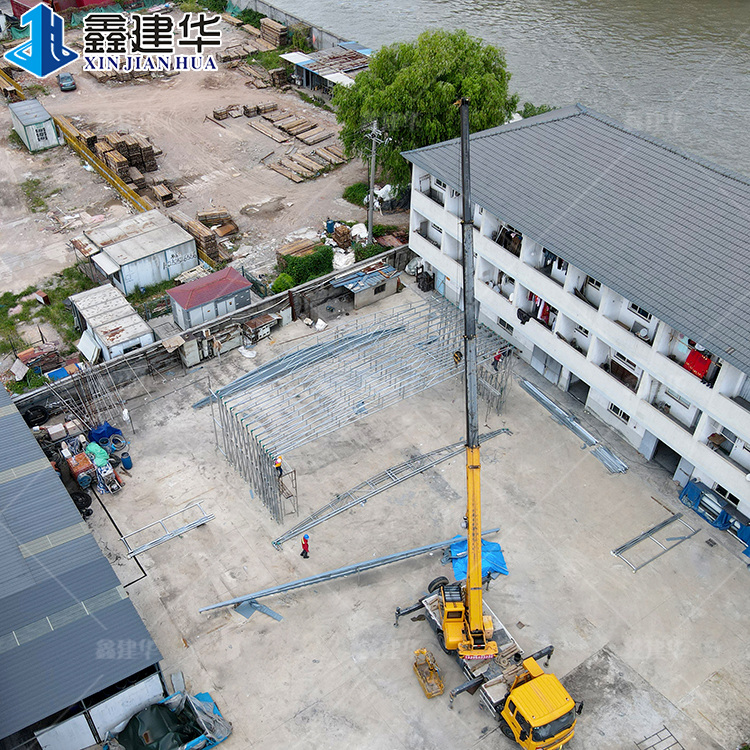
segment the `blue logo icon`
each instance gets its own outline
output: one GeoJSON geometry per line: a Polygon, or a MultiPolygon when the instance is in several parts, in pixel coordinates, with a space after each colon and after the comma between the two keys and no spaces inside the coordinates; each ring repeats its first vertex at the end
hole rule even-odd
{"type": "Polygon", "coordinates": [[[4,56],[7,60],[17,65],[37,77],[41,78],[51,74],[77,59],[80,55],[64,45],[64,22],[62,17],[54,12],[45,3],[40,3],[23,14],[20,20],[22,26],[31,25],[30,39],[7,52],[4,56]]]}

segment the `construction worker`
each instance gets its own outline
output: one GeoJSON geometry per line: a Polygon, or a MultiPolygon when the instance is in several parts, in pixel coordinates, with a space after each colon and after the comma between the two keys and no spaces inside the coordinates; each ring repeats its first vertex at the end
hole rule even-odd
{"type": "Polygon", "coordinates": [[[279,479],[280,478],[281,478],[283,474],[282,461],[282,455],[278,455],[275,460],[274,465],[278,472],[279,479]]]}
{"type": "Polygon", "coordinates": [[[299,555],[306,559],[309,557],[309,537],[306,533],[303,537],[301,542],[302,546],[302,551],[299,555]]]}
{"type": "Polygon", "coordinates": [[[492,365],[493,369],[497,372],[499,363],[501,360],[503,355],[503,351],[501,348],[495,355],[493,359],[493,363],[492,365]]]}

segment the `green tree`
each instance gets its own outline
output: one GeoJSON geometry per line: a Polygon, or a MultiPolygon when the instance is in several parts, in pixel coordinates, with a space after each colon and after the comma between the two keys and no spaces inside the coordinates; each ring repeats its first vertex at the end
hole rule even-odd
{"type": "Polygon", "coordinates": [[[295,281],[288,273],[281,273],[272,284],[271,289],[274,294],[293,288],[295,285],[295,281]]]}
{"type": "Polygon", "coordinates": [[[546,104],[536,105],[530,102],[525,102],[522,109],[518,111],[524,119],[551,111],[553,108],[546,104]]]}
{"type": "Polygon", "coordinates": [[[375,119],[391,140],[378,148],[378,164],[384,176],[395,184],[404,185],[410,180],[410,164],[400,156],[401,152],[457,137],[460,133],[459,108],[453,104],[463,96],[471,99],[470,124],[472,133],[499,125],[510,119],[518,106],[518,95],[509,93],[509,74],[502,49],[484,44],[464,31],[433,30],[422,33],[415,42],[394,44],[383,48],[373,56],[367,70],[359,74],[351,87],[335,86],[333,101],[337,108],[337,119],[343,124],[341,139],[348,153],[369,159],[371,143],[365,136],[366,127],[375,119]]]}

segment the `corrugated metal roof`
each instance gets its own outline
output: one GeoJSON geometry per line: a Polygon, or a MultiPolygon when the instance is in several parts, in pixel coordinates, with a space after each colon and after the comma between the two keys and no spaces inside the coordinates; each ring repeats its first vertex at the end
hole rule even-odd
{"type": "Polygon", "coordinates": [[[360,292],[375,286],[399,275],[395,268],[381,261],[373,265],[333,280],[330,282],[331,286],[338,287],[342,286],[355,293],[360,292]]]}
{"type": "Polygon", "coordinates": [[[245,289],[251,288],[252,284],[231,266],[199,279],[170,289],[166,292],[174,301],[178,305],[185,310],[190,310],[208,303],[231,295],[245,289]]]}
{"type": "MultiPolygon", "coordinates": [[[[747,250],[750,239],[750,179],[689,154],[622,125],[579,104],[471,136],[472,200],[488,211],[740,369],[750,374],[750,309],[744,302],[750,279],[747,250]]],[[[460,191],[459,139],[404,153],[406,159],[460,191]]]]}
{"type": "Polygon", "coordinates": [[[108,284],[70,296],[70,300],[91,329],[95,332],[100,341],[109,346],[127,342],[153,333],[152,329],[138,314],[122,293],[113,286],[108,284]]]}
{"type": "Polygon", "coordinates": [[[82,518],[4,389],[0,387],[0,676],[0,739],[53,714],[157,662],[161,657],[130,600],[124,599],[119,580],[89,532],[81,529],[82,518]]]}
{"type": "Polygon", "coordinates": [[[48,121],[53,118],[37,99],[29,99],[25,101],[10,103],[9,108],[20,122],[25,126],[48,121]]]}

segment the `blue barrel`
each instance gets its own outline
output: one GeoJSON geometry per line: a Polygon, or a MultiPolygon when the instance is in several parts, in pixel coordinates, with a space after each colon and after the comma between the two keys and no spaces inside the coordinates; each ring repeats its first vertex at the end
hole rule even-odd
{"type": "Polygon", "coordinates": [[[109,436],[104,438],[100,438],[97,442],[109,455],[113,450],[110,442],[109,436]]]}
{"type": "Polygon", "coordinates": [[[328,234],[332,234],[334,231],[335,227],[335,223],[334,221],[330,219],[326,221],[326,230],[328,234]]]}
{"type": "Polygon", "coordinates": [[[120,457],[122,467],[127,470],[130,470],[132,467],[132,460],[128,452],[123,452],[120,457]]]}
{"type": "Polygon", "coordinates": [[[87,474],[83,473],[78,476],[77,480],[80,487],[84,488],[88,487],[91,483],[91,477],[87,474]]]}

